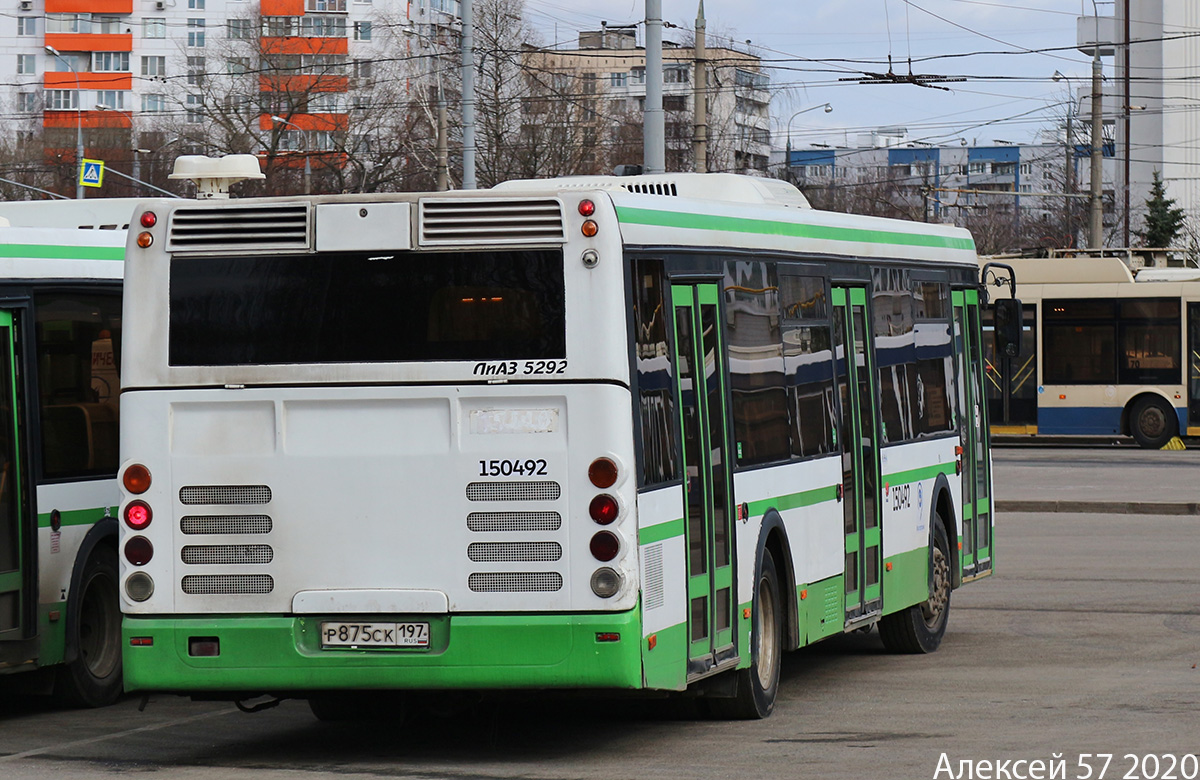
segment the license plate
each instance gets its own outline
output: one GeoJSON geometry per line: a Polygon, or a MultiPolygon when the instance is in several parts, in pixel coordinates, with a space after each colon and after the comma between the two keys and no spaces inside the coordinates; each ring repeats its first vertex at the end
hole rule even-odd
{"type": "Polygon", "coordinates": [[[321,642],[323,647],[429,647],[429,624],[424,622],[379,623],[323,622],[321,626],[321,642]]]}

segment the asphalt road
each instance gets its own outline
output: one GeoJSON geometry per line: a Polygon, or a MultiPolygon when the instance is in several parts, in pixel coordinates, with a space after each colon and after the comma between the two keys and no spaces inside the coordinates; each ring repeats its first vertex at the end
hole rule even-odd
{"type": "MultiPolygon", "coordinates": [[[[761,722],[711,722],[664,702],[509,697],[454,706],[428,702],[412,708],[406,721],[326,725],[315,720],[301,701],[246,715],[228,705],[157,696],[142,713],[135,698],[101,711],[60,710],[38,701],[0,699],[0,778],[88,778],[127,772],[170,778],[572,778],[854,778],[933,778],[944,752],[958,771],[960,760],[1065,760],[1068,778],[1083,777],[1079,754],[1115,753],[1105,778],[1125,778],[1134,757],[1195,756],[1200,732],[1200,516],[1058,513],[1008,513],[997,518],[998,574],[954,592],[949,632],[939,652],[929,656],[886,655],[875,633],[843,637],[788,655],[776,712],[761,722]]],[[[1064,449],[1031,466],[1018,450],[1002,450],[997,457],[997,493],[1063,489],[1088,479],[1102,496],[1117,496],[1160,475],[1166,491],[1196,478],[1197,455],[1124,449],[1119,456],[1064,449]]],[[[1104,760],[1092,760],[1094,779],[1104,760]]]]}

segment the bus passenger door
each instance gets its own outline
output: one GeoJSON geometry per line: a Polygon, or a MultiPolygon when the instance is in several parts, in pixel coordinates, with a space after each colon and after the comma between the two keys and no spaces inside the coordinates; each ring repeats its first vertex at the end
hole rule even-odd
{"type": "MultiPolygon", "coordinates": [[[[29,543],[22,521],[22,504],[20,492],[19,448],[17,438],[17,401],[18,385],[15,358],[13,315],[8,311],[0,311],[0,640],[24,639],[32,627],[27,619],[25,604],[27,597],[24,570],[27,564],[25,551],[29,543]]],[[[0,649],[0,661],[6,660],[3,653],[0,649]]]]}
{"type": "Polygon", "coordinates": [[[687,559],[688,637],[688,676],[704,674],[716,666],[737,657],[733,640],[733,618],[735,611],[732,558],[732,496],[731,461],[728,455],[725,362],[719,307],[720,287],[715,283],[677,284],[672,285],[675,337],[675,357],[679,387],[684,469],[684,504],[687,559]]]}
{"type": "Polygon", "coordinates": [[[962,450],[962,535],[960,546],[963,579],[970,579],[991,569],[991,542],[990,483],[988,447],[987,409],[984,399],[979,298],[976,290],[952,290],[956,376],[959,414],[958,421],[962,450]]]}
{"type": "Polygon", "coordinates": [[[878,616],[882,609],[881,575],[882,562],[879,446],[876,419],[876,376],[866,292],[862,287],[836,288],[832,289],[838,382],[840,398],[845,552],[844,584],[846,628],[878,616]]]}

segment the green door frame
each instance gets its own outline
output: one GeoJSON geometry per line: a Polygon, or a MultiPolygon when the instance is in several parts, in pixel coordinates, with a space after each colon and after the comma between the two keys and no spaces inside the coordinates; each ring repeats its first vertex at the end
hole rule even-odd
{"type": "Polygon", "coordinates": [[[832,290],[837,345],[845,362],[845,374],[839,372],[842,433],[845,554],[844,597],[846,627],[874,619],[882,611],[882,511],[877,381],[867,293],[865,287],[834,286],[832,290]]]}
{"type": "Polygon", "coordinates": [[[688,675],[702,675],[727,660],[736,658],[733,629],[736,601],[733,583],[733,493],[729,439],[725,356],[719,303],[720,289],[716,282],[672,280],[674,347],[683,449],[685,536],[687,549],[688,675]]]}
{"type": "Polygon", "coordinates": [[[28,617],[25,613],[27,593],[25,550],[29,543],[23,521],[22,478],[19,455],[22,450],[17,437],[20,428],[18,420],[18,379],[15,356],[15,330],[12,312],[0,309],[0,639],[22,639],[27,637],[28,617]]]}
{"type": "Polygon", "coordinates": [[[991,569],[992,516],[990,510],[990,492],[988,414],[983,377],[983,359],[981,337],[980,301],[978,290],[952,290],[952,302],[954,318],[956,363],[956,382],[960,407],[959,428],[962,445],[962,535],[959,541],[961,569],[964,580],[980,575],[991,569]]]}

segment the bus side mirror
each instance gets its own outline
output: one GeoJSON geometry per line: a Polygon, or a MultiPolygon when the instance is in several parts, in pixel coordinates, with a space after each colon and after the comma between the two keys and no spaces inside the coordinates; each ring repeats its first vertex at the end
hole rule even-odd
{"type": "Polygon", "coordinates": [[[995,300],[993,321],[994,327],[995,349],[997,355],[1011,358],[1019,356],[1021,352],[1022,332],[1022,305],[1020,300],[1012,298],[995,300]]]}

